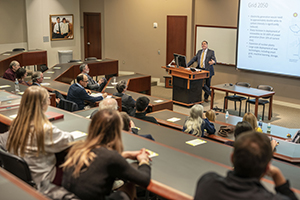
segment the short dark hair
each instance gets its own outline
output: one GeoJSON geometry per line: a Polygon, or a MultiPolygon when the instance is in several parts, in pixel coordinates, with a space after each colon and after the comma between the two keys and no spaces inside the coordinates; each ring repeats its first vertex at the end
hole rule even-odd
{"type": "Polygon", "coordinates": [[[136,101],[136,110],[139,111],[144,111],[147,107],[149,103],[150,100],[148,100],[150,99],[144,96],[141,97],[139,97],[136,101]]]}
{"type": "Polygon", "coordinates": [[[24,68],[19,68],[16,72],[16,77],[17,79],[21,79],[25,74],[26,73],[26,69],[24,68]]]}
{"type": "Polygon", "coordinates": [[[37,80],[37,79],[41,78],[41,73],[43,72],[38,71],[33,73],[31,78],[32,80],[32,82],[36,82],[37,80]]]}
{"type": "Polygon", "coordinates": [[[82,72],[87,64],[81,64],[79,67],[80,71],[82,72]]]}
{"type": "Polygon", "coordinates": [[[127,85],[125,80],[122,80],[118,82],[116,86],[116,88],[119,94],[120,93],[121,93],[125,90],[126,86],[127,85]]]}
{"type": "Polygon", "coordinates": [[[235,138],[242,133],[249,131],[252,131],[253,129],[250,123],[246,121],[240,121],[242,122],[238,122],[235,128],[234,132],[234,136],[235,138]]]}
{"type": "Polygon", "coordinates": [[[78,83],[84,79],[84,74],[79,74],[76,79],[77,80],[77,84],[78,83]]]}
{"type": "Polygon", "coordinates": [[[55,18],[58,19],[60,19],[60,17],[55,18]]]}
{"type": "Polygon", "coordinates": [[[205,40],[203,40],[201,44],[204,42],[208,45],[208,42],[205,40]]]}
{"type": "Polygon", "coordinates": [[[255,131],[251,131],[240,135],[237,139],[234,144],[233,160],[234,170],[237,175],[241,177],[250,178],[259,178],[263,175],[266,170],[266,168],[271,159],[273,154],[269,138],[264,134],[255,131]]]}

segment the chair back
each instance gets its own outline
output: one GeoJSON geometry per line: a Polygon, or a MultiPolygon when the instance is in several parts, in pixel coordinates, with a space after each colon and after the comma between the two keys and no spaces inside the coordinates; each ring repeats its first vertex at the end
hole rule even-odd
{"type": "Polygon", "coordinates": [[[48,67],[45,65],[41,65],[40,68],[41,72],[43,73],[48,70],[48,67]]]}
{"type": "Polygon", "coordinates": [[[66,110],[70,112],[77,111],[78,109],[78,105],[74,102],[64,99],[60,99],[60,101],[58,107],[62,109],[66,110]]]}
{"type": "Polygon", "coordinates": [[[36,185],[32,179],[29,167],[28,166],[28,165],[24,159],[10,153],[4,150],[3,146],[1,149],[0,147],[0,157],[1,167],[8,171],[14,175],[19,178],[33,187],[36,187],[36,185]]]}
{"type": "Polygon", "coordinates": [[[15,48],[12,50],[13,52],[18,51],[24,51],[26,49],[22,48],[15,48]]]}
{"type": "Polygon", "coordinates": [[[237,86],[241,86],[249,88],[252,86],[248,83],[244,82],[237,82],[236,84],[237,86]]]}
{"type": "Polygon", "coordinates": [[[74,59],[71,59],[73,60],[69,60],[68,63],[79,62],[81,62],[81,60],[76,59],[78,60],[74,59]]]}
{"type": "MultiPolygon", "coordinates": [[[[269,91],[273,91],[274,90],[272,86],[266,85],[258,85],[257,88],[258,89],[269,91]]],[[[271,96],[267,97],[262,97],[265,99],[271,98],[269,97],[271,96]]]]}
{"type": "Polygon", "coordinates": [[[89,58],[85,58],[85,61],[97,60],[97,58],[95,57],[87,57],[89,58]]]}

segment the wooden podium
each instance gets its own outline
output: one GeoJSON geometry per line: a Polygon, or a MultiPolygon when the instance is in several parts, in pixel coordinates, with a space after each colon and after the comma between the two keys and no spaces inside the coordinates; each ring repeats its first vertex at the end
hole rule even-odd
{"type": "Polygon", "coordinates": [[[182,67],[176,68],[178,67],[167,67],[163,66],[162,68],[167,70],[170,75],[172,76],[173,92],[173,98],[172,98],[174,103],[181,104],[187,106],[191,106],[195,104],[203,102],[202,101],[202,91],[203,79],[210,77],[209,76],[209,71],[204,71],[206,70],[192,72],[191,70],[186,69],[182,67]]]}

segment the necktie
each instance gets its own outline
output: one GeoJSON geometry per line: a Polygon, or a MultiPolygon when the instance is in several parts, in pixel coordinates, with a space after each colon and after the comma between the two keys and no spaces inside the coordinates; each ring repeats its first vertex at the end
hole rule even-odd
{"type": "Polygon", "coordinates": [[[59,31],[58,29],[60,35],[61,33],[60,23],[58,23],[58,25],[59,31]]]}
{"type": "Polygon", "coordinates": [[[203,68],[203,64],[204,56],[204,50],[202,50],[201,59],[200,63],[200,67],[203,68]]]}

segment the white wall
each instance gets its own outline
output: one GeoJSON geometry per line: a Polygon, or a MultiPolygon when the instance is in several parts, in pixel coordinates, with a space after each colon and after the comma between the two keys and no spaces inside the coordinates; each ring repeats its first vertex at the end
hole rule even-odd
{"type": "Polygon", "coordinates": [[[40,0],[25,0],[26,11],[27,31],[27,37],[28,49],[40,49],[47,50],[48,63],[48,67],[51,67],[58,63],[59,63],[58,54],[58,50],[73,50],[73,59],[81,59],[80,29],[80,15],[79,0],[40,0]],[[49,16],[56,14],[60,15],[65,14],[74,14],[74,39],[72,40],[50,41],[50,21],[49,16]],[[43,42],[43,36],[49,36],[49,42],[43,42]]]}

